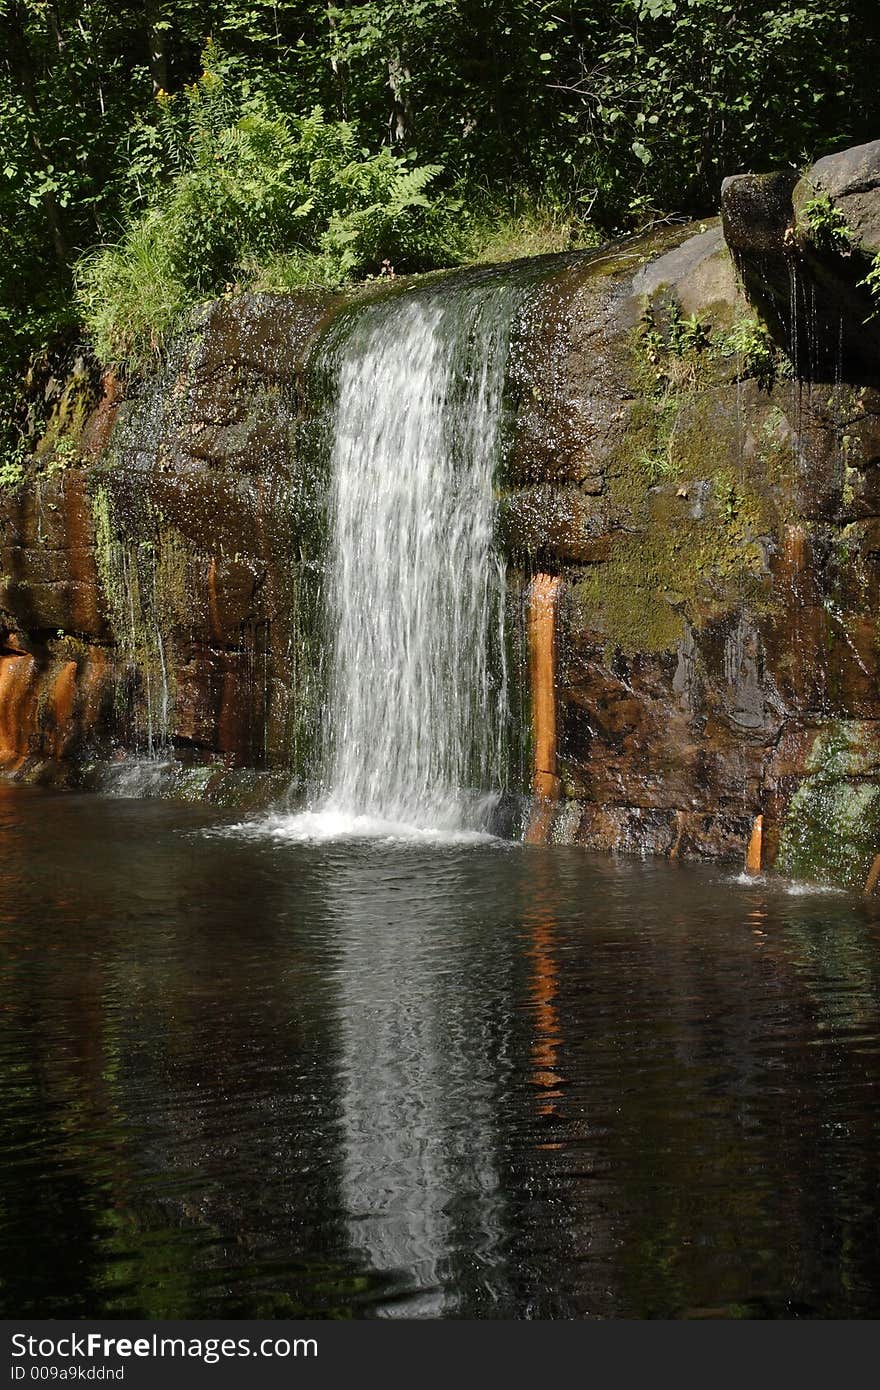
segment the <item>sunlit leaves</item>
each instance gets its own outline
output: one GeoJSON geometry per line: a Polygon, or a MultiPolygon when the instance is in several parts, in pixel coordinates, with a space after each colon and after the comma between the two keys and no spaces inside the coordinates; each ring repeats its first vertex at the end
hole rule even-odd
{"type": "Polygon", "coordinates": [[[101,357],[115,361],[148,360],[187,307],[201,298],[258,280],[262,265],[288,257],[287,284],[294,283],[293,262],[301,269],[299,279],[338,283],[354,272],[378,272],[383,256],[397,254],[408,220],[431,206],[426,190],[440,172],[439,165],[413,165],[386,147],[365,155],[351,123],[328,121],[320,107],[301,117],[287,116],[240,79],[240,66],[212,44],[205,52],[203,73],[178,97],[164,104],[160,144],[172,166],[171,175],[155,184],[146,209],[136,214],[119,242],[84,256],[79,269],[79,301],[101,357]]]}
{"type": "MultiPolygon", "coordinates": [[[[214,204],[240,236],[246,227],[269,243],[286,180],[299,176],[268,156],[253,125],[217,145],[218,133],[269,110],[291,130],[318,106],[328,127],[350,130],[349,163],[369,163],[387,142],[392,101],[388,60],[398,54],[409,115],[407,167],[444,167],[420,198],[456,188],[462,215],[525,194],[563,210],[587,206],[605,232],[628,227],[655,213],[713,209],[722,176],[737,169],[783,167],[877,133],[877,96],[868,37],[877,0],[597,0],[575,5],[546,0],[160,0],[124,7],[106,0],[0,0],[0,302],[0,374],[70,324],[70,262],[96,245],[115,242],[187,172],[194,207],[214,204]],[[205,105],[200,54],[209,33],[232,57],[223,99],[205,105]],[[157,98],[152,93],[150,23],[168,73],[157,98]],[[50,216],[61,220],[68,264],[61,262],[50,216]],[[202,144],[181,112],[206,122],[202,144]]],[[[289,202],[290,227],[343,215],[311,190],[289,202]]],[[[380,223],[385,191],[359,207],[361,245],[380,223]]],[[[415,257],[415,230],[427,237],[428,210],[413,204],[407,255],[415,257]]],[[[203,245],[208,276],[221,237],[213,232],[203,245]]],[[[337,248],[357,244],[349,226],[334,234],[337,248]]],[[[326,158],[338,174],[338,152],[326,158]]]]}

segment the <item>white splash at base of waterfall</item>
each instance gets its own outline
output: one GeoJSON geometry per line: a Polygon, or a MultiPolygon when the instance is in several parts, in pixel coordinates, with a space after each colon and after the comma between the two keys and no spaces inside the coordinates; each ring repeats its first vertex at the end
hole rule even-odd
{"type": "Polygon", "coordinates": [[[317,809],[291,814],[274,813],[258,819],[239,822],[214,832],[298,844],[320,844],[332,841],[372,841],[456,846],[504,843],[488,832],[427,825],[414,825],[364,814],[357,814],[339,810],[317,809]]]}

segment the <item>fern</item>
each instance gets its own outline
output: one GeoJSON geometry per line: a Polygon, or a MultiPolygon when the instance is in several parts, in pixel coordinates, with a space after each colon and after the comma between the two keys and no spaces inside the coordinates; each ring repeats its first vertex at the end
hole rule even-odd
{"type": "Polygon", "coordinates": [[[232,289],[277,282],[282,288],[310,281],[336,285],[351,277],[377,272],[387,257],[401,269],[420,269],[435,263],[438,213],[444,202],[429,191],[441,172],[441,165],[414,165],[385,147],[374,154],[360,146],[356,130],[347,122],[328,122],[319,107],[296,119],[282,115],[261,98],[251,96],[218,46],[209,43],[204,55],[204,73],[178,97],[162,96],[157,132],[141,146],[145,168],[164,158],[168,171],[148,205],[134,209],[120,240],[86,256],[78,266],[78,299],[99,356],[105,361],[140,366],[155,358],[190,306],[204,298],[232,289]]]}

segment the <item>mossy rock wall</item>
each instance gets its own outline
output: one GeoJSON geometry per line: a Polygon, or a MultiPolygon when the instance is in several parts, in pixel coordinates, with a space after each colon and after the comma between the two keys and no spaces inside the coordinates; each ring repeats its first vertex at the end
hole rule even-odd
{"type": "Polygon", "coordinates": [[[880,452],[880,394],[868,383],[844,378],[839,357],[831,373],[797,371],[786,338],[749,298],[716,223],[665,233],[639,269],[594,265],[566,288],[565,308],[537,314],[520,352],[525,426],[513,429],[510,484],[502,509],[508,544],[530,566],[555,569],[564,576],[559,669],[559,767],[566,801],[557,818],[556,837],[608,850],[742,861],[756,816],[763,816],[764,865],[794,876],[861,888],[880,843],[872,774],[841,772],[827,731],[854,726],[870,744],[880,712],[877,645],[880,452]],[[531,440],[552,441],[556,450],[536,448],[531,440]]]}
{"type": "Polygon", "coordinates": [[[126,399],[99,399],[89,416],[66,424],[54,417],[23,484],[0,497],[0,676],[10,689],[2,761],[9,773],[30,780],[94,780],[95,770],[143,756],[211,774],[169,779],[172,789],[200,797],[211,790],[247,799],[258,792],[244,768],[260,773],[267,795],[288,785],[316,736],[314,687],[321,676],[315,632],[320,586],[318,547],[322,480],[309,472],[311,422],[302,391],[303,361],[319,325],[334,303],[332,296],[303,294],[293,298],[249,296],[210,305],[173,350],[162,373],[130,386],[126,399]],[[52,712],[57,662],[72,653],[74,692],[62,746],[52,712]]]}

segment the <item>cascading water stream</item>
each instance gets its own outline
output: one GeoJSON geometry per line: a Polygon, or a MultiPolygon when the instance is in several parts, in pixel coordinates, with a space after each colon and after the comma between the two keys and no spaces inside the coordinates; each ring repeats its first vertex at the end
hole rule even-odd
{"type": "Polygon", "coordinates": [[[509,329],[517,294],[509,283],[487,283],[449,293],[440,286],[397,295],[355,314],[325,346],[337,390],[331,461],[327,607],[330,665],[321,793],[316,809],[305,818],[317,834],[407,830],[464,833],[485,831],[502,782],[503,740],[508,705],[504,634],[504,565],[493,544],[495,510],[494,477],[499,455],[501,406],[509,329]]]}

